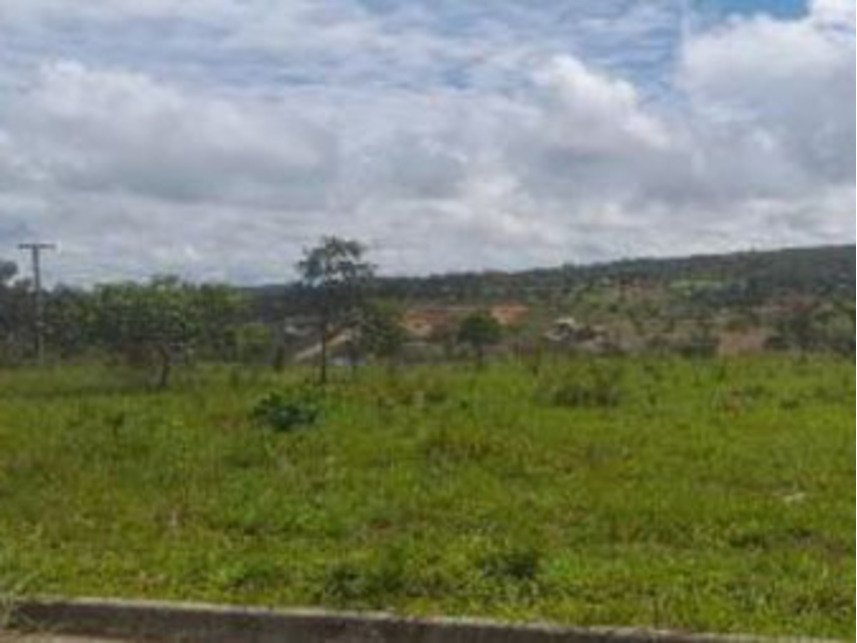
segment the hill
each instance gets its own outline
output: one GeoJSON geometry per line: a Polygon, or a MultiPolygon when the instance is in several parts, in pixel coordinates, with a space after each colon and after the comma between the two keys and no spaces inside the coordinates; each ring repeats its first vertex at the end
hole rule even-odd
{"type": "MultiPolygon", "coordinates": [[[[853,245],[826,246],[664,258],[641,258],[583,265],[567,264],[562,266],[511,272],[494,270],[407,277],[383,277],[379,279],[378,295],[413,300],[427,300],[445,302],[551,298],[581,286],[607,282],[626,285],[634,283],[652,285],[682,280],[701,280],[725,283],[753,298],[785,293],[810,294],[855,294],[855,249],[853,245]]],[[[289,292],[296,289],[293,284],[252,287],[247,290],[260,299],[289,298],[289,292]]]]}
{"type": "MultiPolygon", "coordinates": [[[[491,271],[410,277],[380,277],[373,293],[379,298],[393,300],[406,309],[406,319],[419,321],[421,340],[431,336],[433,328],[424,320],[434,320],[438,332],[447,331],[461,311],[482,307],[494,310],[524,306],[529,312],[525,319],[517,315],[512,334],[521,343],[530,344],[545,336],[558,321],[572,319],[577,326],[599,329],[608,340],[597,345],[633,351],[655,348],[670,348],[693,353],[717,352],[726,353],[755,352],[769,348],[823,348],[845,353],[854,351],[855,245],[846,245],[668,258],[643,258],[588,265],[569,265],[516,272],[491,271]]],[[[294,284],[250,288],[255,318],[269,322],[304,312],[300,288],[294,284]]]]}

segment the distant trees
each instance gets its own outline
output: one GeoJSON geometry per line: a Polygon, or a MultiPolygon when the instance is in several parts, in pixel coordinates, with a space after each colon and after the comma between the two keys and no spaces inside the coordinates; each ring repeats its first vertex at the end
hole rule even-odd
{"type": "MultiPolygon", "coordinates": [[[[323,237],[315,247],[307,249],[298,265],[300,280],[292,284],[242,289],[215,284],[190,284],[173,277],[160,277],[144,283],[112,283],[90,288],[54,287],[44,293],[43,326],[48,358],[66,360],[95,355],[107,355],[154,368],[158,386],[168,386],[175,364],[193,354],[202,360],[260,362],[274,356],[274,366],[284,368],[290,354],[301,360],[320,355],[318,381],[327,381],[330,354],[335,347],[357,364],[367,356],[394,366],[407,343],[398,304],[430,301],[432,307],[449,308],[446,322],[432,320],[413,332],[423,342],[414,342],[412,355],[422,360],[443,350],[447,359],[454,359],[457,347],[466,346],[480,367],[489,348],[501,341],[501,326],[488,312],[474,313],[455,325],[457,314],[494,301],[534,300],[537,313],[569,309],[597,320],[627,342],[623,345],[699,355],[715,354],[719,342],[741,341],[760,346],[767,335],[767,349],[807,352],[824,351],[850,356],[854,353],[853,247],[655,261],[642,261],[513,273],[489,273],[376,280],[362,243],[337,237],[323,237]],[[554,292],[558,305],[549,305],[554,292]]],[[[0,260],[0,366],[24,363],[33,354],[35,319],[32,282],[19,274],[15,263],[0,260]]],[[[547,318],[534,315],[525,332],[537,333],[547,318]]]]}
{"type": "Polygon", "coordinates": [[[393,368],[406,340],[406,333],[404,328],[401,324],[401,310],[393,304],[385,302],[366,302],[362,307],[358,331],[358,339],[360,350],[386,362],[389,368],[393,368]]]}
{"type": "Polygon", "coordinates": [[[17,265],[13,262],[0,259],[0,363],[17,361],[26,354],[32,342],[31,330],[33,326],[33,309],[30,295],[30,284],[28,280],[22,279],[16,279],[18,272],[17,265]]]}
{"type": "Polygon", "coordinates": [[[319,384],[327,382],[329,342],[334,332],[356,321],[357,313],[365,297],[366,288],[374,275],[374,266],[363,259],[366,249],[360,242],[331,236],[322,238],[321,242],[315,247],[305,250],[304,257],[297,266],[309,306],[317,320],[320,345],[319,384]]]}
{"type": "Polygon", "coordinates": [[[247,304],[246,298],[235,288],[226,284],[209,283],[191,287],[192,305],[198,317],[198,332],[195,340],[206,352],[207,357],[220,361],[235,360],[239,349],[239,337],[238,332],[239,324],[243,320],[247,304]]]}
{"type": "Polygon", "coordinates": [[[489,312],[480,311],[471,314],[463,319],[459,327],[458,340],[471,346],[475,353],[477,366],[481,368],[484,363],[484,354],[487,347],[499,343],[502,335],[502,328],[500,324],[489,312]]]}
{"type": "Polygon", "coordinates": [[[854,305],[853,300],[831,300],[827,306],[820,303],[798,306],[778,319],[776,325],[776,334],[769,339],[768,348],[783,350],[796,350],[802,353],[817,350],[831,351],[844,356],[853,356],[855,351],[855,340],[854,305]]]}
{"type": "Polygon", "coordinates": [[[180,281],[176,276],[155,277],[146,284],[131,283],[111,284],[98,287],[95,291],[96,315],[96,336],[103,347],[112,353],[122,355],[131,361],[155,362],[157,369],[157,386],[164,389],[168,386],[174,364],[197,344],[206,341],[211,345],[220,346],[231,334],[234,317],[241,301],[224,287],[198,286],[180,281]]]}
{"type": "Polygon", "coordinates": [[[98,309],[94,295],[86,290],[63,287],[57,287],[46,300],[44,311],[46,339],[47,345],[63,359],[67,359],[84,354],[92,349],[97,342],[96,329],[98,309]]]}

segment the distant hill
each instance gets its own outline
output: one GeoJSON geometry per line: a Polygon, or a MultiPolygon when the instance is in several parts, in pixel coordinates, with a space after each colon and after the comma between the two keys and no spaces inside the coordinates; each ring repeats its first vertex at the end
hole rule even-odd
{"type": "MultiPolygon", "coordinates": [[[[413,335],[435,341],[461,316],[461,311],[485,308],[493,312],[509,307],[527,311],[505,332],[506,344],[535,347],[547,338],[569,336],[558,324],[579,329],[572,336],[596,338],[596,349],[629,352],[664,350],[689,354],[734,354],[774,350],[823,350],[849,356],[854,354],[855,245],[845,245],[667,258],[642,258],[587,265],[571,265],[514,272],[494,271],[433,275],[422,277],[389,277],[377,279],[374,296],[394,301],[405,311],[404,322],[413,335]]],[[[268,322],[306,313],[299,286],[289,284],[250,289],[254,319],[268,322]]],[[[584,344],[573,339],[565,343],[570,350],[580,350],[584,344]]]]}
{"type": "MultiPolygon", "coordinates": [[[[493,303],[505,301],[552,302],[582,289],[613,286],[662,287],[685,284],[691,291],[695,284],[710,297],[749,304],[788,294],[798,296],[855,297],[855,245],[843,245],[665,258],[643,258],[584,265],[567,265],[513,272],[491,271],[442,274],[419,277],[385,277],[378,280],[376,295],[405,302],[460,303],[493,303]]],[[[280,311],[283,307],[301,306],[295,285],[272,285],[248,289],[261,310],[280,311]]]]}

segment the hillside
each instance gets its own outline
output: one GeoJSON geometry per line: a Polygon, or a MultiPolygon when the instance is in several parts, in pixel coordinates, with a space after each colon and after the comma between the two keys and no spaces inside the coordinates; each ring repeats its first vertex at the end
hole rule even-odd
{"type": "Polygon", "coordinates": [[[789,249],[669,258],[644,258],[586,265],[573,265],[516,272],[493,271],[406,278],[388,278],[383,280],[381,290],[387,295],[457,301],[468,300],[551,297],[585,286],[608,283],[619,285],[662,285],[683,280],[708,281],[717,282],[737,296],[739,292],[746,297],[756,299],[784,293],[817,294],[854,294],[855,245],[789,249]]]}
{"type": "MultiPolygon", "coordinates": [[[[733,293],[740,291],[748,297],[756,298],[785,293],[855,295],[855,249],[853,245],[827,246],[665,258],[642,258],[581,265],[567,264],[562,266],[513,272],[493,271],[455,273],[408,277],[383,277],[379,279],[378,294],[387,297],[448,302],[551,298],[579,287],[599,283],[662,285],[681,280],[715,281],[732,286],[733,293]]],[[[247,290],[262,300],[284,297],[289,300],[289,292],[297,290],[293,284],[254,287],[247,290]]]]}
{"type": "MultiPolygon", "coordinates": [[[[528,310],[508,325],[507,340],[530,346],[550,332],[556,323],[563,319],[605,338],[598,345],[622,350],[673,349],[694,354],[716,352],[730,354],[759,351],[774,348],[822,349],[851,354],[854,346],[855,246],[847,245],[669,258],[644,258],[589,265],[571,265],[518,272],[497,271],[410,277],[380,277],[374,291],[376,297],[395,301],[406,310],[405,316],[420,340],[447,333],[464,311],[483,307],[498,312],[510,306],[528,310]]],[[[300,287],[293,284],[250,289],[255,318],[269,322],[305,312],[300,287]]]]}

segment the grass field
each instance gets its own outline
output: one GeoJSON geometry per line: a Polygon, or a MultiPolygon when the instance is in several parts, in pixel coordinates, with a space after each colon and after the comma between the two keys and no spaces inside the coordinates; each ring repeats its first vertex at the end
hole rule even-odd
{"type": "Polygon", "coordinates": [[[167,392],[149,392],[124,374],[92,367],[0,371],[0,593],[95,595],[387,609],[410,614],[469,615],[578,624],[641,625],[697,630],[854,637],[855,373],[852,362],[830,358],[762,357],[729,361],[663,359],[560,360],[543,365],[497,364],[478,374],[462,365],[408,370],[393,380],[383,372],[365,372],[330,388],[318,425],[280,433],[253,423],[249,413],[260,397],[302,377],[223,367],[197,370],[167,392]]]}

